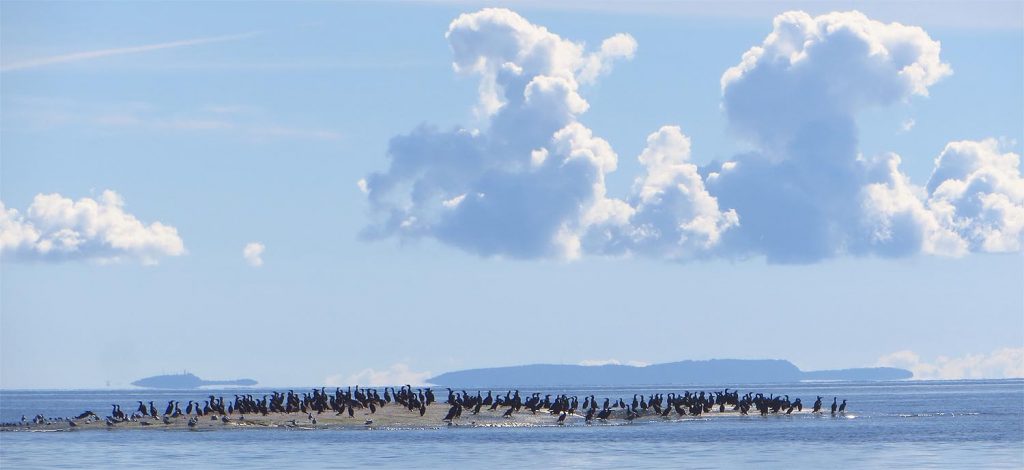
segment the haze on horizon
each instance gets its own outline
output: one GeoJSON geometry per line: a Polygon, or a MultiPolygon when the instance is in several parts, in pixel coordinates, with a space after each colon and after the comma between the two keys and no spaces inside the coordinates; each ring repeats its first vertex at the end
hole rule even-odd
{"type": "Polygon", "coordinates": [[[1024,6],[1017,2],[937,3],[929,9],[871,2],[858,12],[842,4],[722,4],[625,4],[523,3],[509,9],[462,3],[314,3],[291,9],[279,4],[163,4],[6,2],[0,26],[0,388],[120,388],[141,377],[186,369],[205,379],[255,378],[261,385],[414,383],[453,370],[538,363],[639,365],[710,358],[787,359],[804,370],[883,366],[907,368],[919,378],[1024,378],[1024,182],[1019,169],[1024,130],[1024,6]]]}

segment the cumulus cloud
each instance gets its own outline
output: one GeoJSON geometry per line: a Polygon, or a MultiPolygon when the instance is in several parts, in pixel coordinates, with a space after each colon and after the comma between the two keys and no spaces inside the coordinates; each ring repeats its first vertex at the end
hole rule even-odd
{"type": "Polygon", "coordinates": [[[1021,250],[1021,240],[1024,229],[1024,180],[1021,176],[1019,154],[1001,151],[995,138],[982,141],[962,141],[949,143],[935,161],[935,167],[927,186],[929,193],[928,206],[943,225],[958,235],[968,249],[973,251],[996,252],[1012,252],[1021,250]]]}
{"type": "Polygon", "coordinates": [[[920,252],[943,234],[925,231],[935,225],[922,204],[923,194],[898,170],[899,156],[865,158],[858,152],[856,116],[861,110],[903,102],[915,95],[927,96],[929,87],[952,72],[949,65],[940,60],[940,44],[920,28],[871,20],[859,12],[831,13],[815,17],[802,12],[788,12],[775,17],[772,31],[761,44],[745,52],[740,63],[728,69],[721,78],[723,106],[732,128],[755,145],[756,151],[734,157],[731,168],[709,181],[709,188],[724,204],[735,208],[744,223],[726,236],[725,253],[764,256],[772,262],[810,262],[842,254],[899,255],[920,252]]]}
{"type": "Polygon", "coordinates": [[[917,353],[909,350],[904,350],[885,355],[878,359],[877,366],[883,366],[904,368],[912,371],[915,379],[943,379],[947,380],[970,379],[1024,378],[1024,348],[1003,348],[987,354],[970,354],[959,357],[952,357],[940,356],[929,362],[923,361],[917,353]]]}
{"type": "Polygon", "coordinates": [[[55,193],[37,195],[24,213],[8,208],[0,201],[0,253],[5,259],[24,260],[59,261],[82,259],[106,262],[134,259],[146,264],[155,264],[160,257],[181,255],[185,253],[184,245],[175,228],[158,222],[147,225],[125,210],[123,197],[107,189],[98,199],[84,198],[75,201],[55,193]]]}
{"type": "Polygon", "coordinates": [[[408,385],[418,386],[427,385],[426,379],[433,375],[428,371],[412,371],[408,365],[402,363],[396,363],[383,370],[377,370],[370,368],[365,369],[357,373],[349,375],[339,374],[330,376],[324,379],[325,385],[338,387],[343,386],[353,386],[357,385],[370,387],[408,385]]]}
{"type": "Polygon", "coordinates": [[[589,359],[578,362],[578,365],[585,366],[593,366],[616,365],[624,365],[638,367],[645,367],[649,365],[649,363],[640,361],[622,361],[615,359],[589,359]]]}
{"type": "Polygon", "coordinates": [[[262,243],[256,242],[250,242],[244,246],[242,253],[246,263],[253,267],[259,267],[263,265],[262,255],[265,251],[265,247],[262,243]]]}
{"type": "Polygon", "coordinates": [[[619,167],[615,149],[578,120],[589,109],[582,87],[610,71],[614,61],[635,56],[637,41],[625,34],[612,35],[594,52],[504,9],[487,9],[455,18],[446,35],[453,52],[455,72],[479,77],[478,113],[484,118],[484,128],[440,130],[426,125],[390,140],[387,171],[372,173],[357,183],[369,200],[374,221],[364,232],[368,237],[431,238],[483,256],[576,258],[585,254],[642,255],[674,260],[710,257],[763,257],[777,263],[807,263],[841,255],[903,256],[918,253],[960,255],[973,251],[1019,251],[1024,217],[1018,155],[1001,151],[994,140],[951,143],[937,160],[935,172],[926,186],[915,185],[900,169],[900,155],[863,156],[858,149],[857,114],[869,108],[890,106],[929,94],[929,87],[953,72],[940,56],[940,44],[919,27],[875,21],[858,12],[837,12],[814,17],[800,11],[784,13],[775,18],[772,32],[721,76],[722,106],[731,128],[754,147],[752,151],[701,167],[691,162],[690,139],[676,126],[664,126],[650,135],[638,159],[644,170],[628,196],[608,195],[604,178],[619,167]]]}

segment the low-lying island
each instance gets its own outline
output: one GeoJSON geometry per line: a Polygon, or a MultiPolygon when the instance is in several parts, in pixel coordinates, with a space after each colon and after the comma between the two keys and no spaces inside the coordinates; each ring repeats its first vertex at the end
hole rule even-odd
{"type": "Polygon", "coordinates": [[[153,402],[139,402],[136,410],[130,414],[113,404],[110,414],[102,417],[89,409],[74,417],[53,418],[40,415],[0,426],[3,431],[64,431],[98,429],[169,429],[201,431],[254,428],[295,429],[416,429],[455,426],[484,427],[511,427],[593,425],[614,425],[658,421],[676,422],[734,417],[781,417],[822,413],[845,414],[846,402],[840,404],[835,397],[830,409],[822,406],[822,396],[806,409],[801,399],[748,392],[742,395],[736,390],[661,393],[648,395],[634,394],[632,398],[558,395],[536,393],[520,394],[519,390],[510,390],[497,395],[491,391],[461,392],[449,391],[443,403],[435,400],[432,389],[404,386],[399,389],[385,388],[382,395],[378,389],[336,389],[332,394],[321,388],[308,393],[274,392],[256,398],[251,395],[235,395],[233,402],[211,395],[202,402],[190,400],[183,411],[179,402],[172,400],[159,412],[153,402]]]}

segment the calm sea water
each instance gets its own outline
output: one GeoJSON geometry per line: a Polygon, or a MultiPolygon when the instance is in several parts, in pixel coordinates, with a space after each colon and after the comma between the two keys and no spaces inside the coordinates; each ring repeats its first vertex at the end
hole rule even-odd
{"type": "MultiPolygon", "coordinates": [[[[325,468],[382,467],[405,468],[818,468],[1024,468],[1024,380],[864,383],[809,383],[736,386],[743,392],[749,390],[800,397],[809,406],[817,394],[826,397],[826,407],[834,396],[850,401],[847,418],[799,416],[750,417],[606,426],[580,426],[525,428],[447,428],[404,430],[337,430],[239,429],[210,432],[128,430],[57,432],[0,432],[0,468],[32,468],[325,468]]],[[[120,403],[125,410],[135,409],[136,399],[164,404],[172,398],[186,402],[209,393],[231,397],[232,389],[205,392],[99,391],[0,391],[0,421],[18,421],[22,415],[70,416],[91,408],[101,415],[109,414],[110,403],[120,403]]],[[[569,392],[631,399],[633,392],[654,393],[680,390],[648,387],[624,390],[596,388],[569,392]]],[[[699,387],[706,391],[721,387],[699,387]]]]}

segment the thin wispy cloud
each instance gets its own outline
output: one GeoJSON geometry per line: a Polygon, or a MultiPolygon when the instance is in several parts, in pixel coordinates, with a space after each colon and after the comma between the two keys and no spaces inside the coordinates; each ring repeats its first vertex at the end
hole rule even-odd
{"type": "Polygon", "coordinates": [[[329,59],[303,59],[272,61],[231,61],[225,60],[211,61],[205,60],[197,61],[187,59],[183,61],[170,61],[158,63],[133,64],[133,67],[148,70],[191,70],[214,71],[293,71],[297,72],[310,71],[366,71],[379,70],[384,71],[431,67],[438,64],[429,60],[415,59],[401,59],[372,61],[352,60],[341,58],[329,59]]]}
{"type": "Polygon", "coordinates": [[[31,59],[0,65],[0,72],[8,72],[64,63],[84,61],[113,56],[140,53],[168,49],[240,40],[262,34],[258,31],[237,34],[181,40],[162,43],[87,51],[31,59]]]}
{"type": "Polygon", "coordinates": [[[151,103],[141,102],[94,103],[71,100],[33,97],[11,97],[2,120],[5,129],[34,132],[58,127],[79,128],[112,132],[198,132],[202,133],[219,132],[256,140],[275,140],[338,141],[345,137],[342,133],[332,128],[313,125],[289,123],[280,121],[280,116],[256,106],[221,103],[182,109],[167,109],[151,103]]]}

